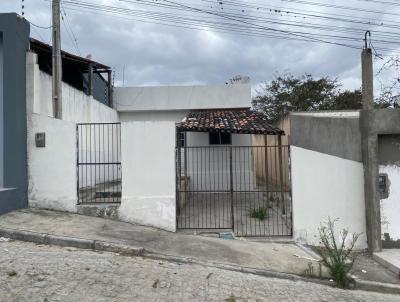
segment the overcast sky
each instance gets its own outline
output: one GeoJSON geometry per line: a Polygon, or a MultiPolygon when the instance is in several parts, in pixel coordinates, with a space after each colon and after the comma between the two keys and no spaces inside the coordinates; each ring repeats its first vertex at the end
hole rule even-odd
{"type": "MultiPolygon", "coordinates": [[[[222,84],[235,75],[249,76],[254,87],[261,82],[271,80],[276,73],[290,72],[297,76],[308,72],[317,77],[328,76],[339,79],[345,89],[355,89],[361,87],[360,50],[326,43],[296,41],[298,34],[285,34],[279,31],[284,31],[312,33],[315,39],[362,47],[363,30],[370,29],[372,33],[372,40],[376,48],[388,48],[376,51],[385,55],[400,53],[400,4],[393,3],[398,0],[342,0],[338,1],[306,0],[235,1],[193,0],[173,0],[172,5],[180,4],[202,10],[188,11],[178,5],[179,10],[151,5],[165,0],[147,0],[150,5],[137,4],[144,1],[98,0],[81,0],[85,2],[132,9],[128,12],[113,13],[74,6],[75,0],[69,2],[65,1],[63,6],[66,14],[62,28],[62,48],[70,52],[84,56],[91,54],[93,59],[113,67],[116,71],[115,80],[116,85],[122,85],[123,70],[125,69],[125,86],[158,85],[222,84]],[[240,30],[231,26],[229,32],[218,31],[207,25],[195,26],[204,30],[179,28],[174,26],[188,26],[184,18],[239,24],[240,30]],[[138,16],[137,11],[148,11],[171,15],[175,21],[163,21],[138,16]],[[242,28],[257,26],[258,33],[279,33],[282,39],[251,35],[242,28]],[[331,28],[330,32],[298,26],[294,27],[283,23],[314,24],[331,28]],[[357,41],[322,36],[329,35],[353,37],[361,40],[357,41]],[[359,23],[342,22],[341,18],[354,19],[359,23]],[[235,14],[235,20],[219,16],[235,14]],[[261,17],[269,20],[259,24],[261,17]],[[241,13],[247,23],[241,23],[241,13]],[[74,46],[74,35],[77,40],[78,47],[74,46]],[[281,9],[282,11],[267,10],[268,8],[281,9]],[[69,25],[73,34],[65,30],[69,25]],[[324,7],[327,3],[337,7],[324,7]],[[375,25],[361,24],[370,21],[375,25]],[[349,9],[350,6],[359,10],[349,9]],[[399,20],[397,29],[396,19],[399,20]]],[[[25,17],[34,24],[44,27],[51,25],[51,15],[50,2],[42,0],[25,0],[25,17]]],[[[21,0],[0,0],[0,11],[21,13],[21,0]]],[[[31,26],[31,36],[51,44],[51,30],[31,26]]],[[[375,57],[376,68],[384,61],[375,57]]],[[[386,81],[389,75],[384,75],[379,81],[386,81]]],[[[165,5],[171,5],[171,1],[165,1],[165,5]]],[[[376,80],[376,88],[380,84],[376,80]]]]}

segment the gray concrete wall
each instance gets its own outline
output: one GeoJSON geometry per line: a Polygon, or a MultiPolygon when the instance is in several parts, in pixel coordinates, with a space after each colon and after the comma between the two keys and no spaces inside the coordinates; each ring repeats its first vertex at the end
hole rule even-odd
{"type": "Polygon", "coordinates": [[[380,109],[378,110],[362,111],[362,117],[361,117],[364,122],[362,124],[362,130],[369,130],[370,135],[400,134],[400,109],[380,109]]]}
{"type": "MultiPolygon", "coordinates": [[[[382,221],[380,205],[380,193],[378,189],[379,185],[379,162],[380,158],[379,151],[379,136],[384,135],[396,135],[400,134],[400,109],[379,109],[377,110],[362,110],[360,113],[360,128],[362,136],[362,149],[364,169],[364,179],[366,214],[368,245],[370,252],[376,252],[382,250],[381,229],[381,223],[382,221]]],[[[386,172],[382,170],[381,172],[386,172]]]]}
{"type": "Polygon", "coordinates": [[[317,116],[302,114],[290,114],[290,145],[314,151],[355,161],[362,162],[361,147],[361,137],[359,125],[359,120],[358,116],[339,116],[335,117],[329,116],[317,116]]]}
{"type": "Polygon", "coordinates": [[[395,165],[400,167],[400,135],[379,135],[378,140],[379,149],[378,160],[379,165],[395,165]]]}
{"type": "Polygon", "coordinates": [[[3,87],[2,91],[3,105],[3,122],[2,126],[3,130],[3,189],[0,190],[0,214],[27,206],[27,150],[26,141],[27,137],[26,118],[26,52],[29,46],[29,23],[14,13],[7,13],[5,14],[0,14],[0,32],[2,36],[3,46],[3,74],[2,83],[3,87]]]}

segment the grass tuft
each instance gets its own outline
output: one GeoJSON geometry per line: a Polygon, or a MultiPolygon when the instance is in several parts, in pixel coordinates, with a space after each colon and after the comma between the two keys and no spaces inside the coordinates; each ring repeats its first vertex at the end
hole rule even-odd
{"type": "Polygon", "coordinates": [[[260,220],[264,220],[268,218],[269,216],[269,207],[264,205],[265,206],[259,206],[258,208],[254,208],[250,210],[250,217],[252,218],[256,218],[260,220]]]}

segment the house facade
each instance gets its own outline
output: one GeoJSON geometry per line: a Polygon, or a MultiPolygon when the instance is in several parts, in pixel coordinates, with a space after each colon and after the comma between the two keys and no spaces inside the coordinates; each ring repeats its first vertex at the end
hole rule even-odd
{"type": "MultiPolygon", "coordinates": [[[[175,158],[176,134],[176,123],[180,123],[191,110],[235,108],[249,108],[251,104],[251,85],[216,85],[214,86],[200,86],[130,87],[114,88],[114,96],[116,108],[119,113],[121,123],[122,161],[122,198],[119,214],[122,219],[154,226],[173,231],[176,231],[176,162],[175,158]]],[[[189,146],[210,146],[209,133],[192,133],[187,135],[185,143],[189,146]]],[[[230,144],[237,146],[246,145],[250,142],[240,135],[232,135],[230,144]]]]}
{"type": "Polygon", "coordinates": [[[29,206],[112,218],[173,231],[185,229],[197,232],[231,230],[238,236],[267,237],[285,237],[310,244],[319,244],[318,226],[329,218],[338,218],[339,226],[362,234],[357,247],[366,248],[371,238],[371,229],[379,234],[378,242],[386,246],[398,246],[400,238],[398,197],[399,167],[399,110],[303,113],[292,113],[277,127],[270,125],[263,116],[251,110],[251,84],[145,87],[112,87],[111,68],[94,60],[63,52],[62,119],[54,119],[51,91],[51,46],[29,38],[29,24],[15,14],[0,14],[0,122],[3,126],[0,135],[0,214],[29,206]],[[377,199],[378,208],[373,207],[374,218],[369,215],[371,198],[377,199]],[[372,171],[365,161],[367,157],[374,162],[372,171]]]}

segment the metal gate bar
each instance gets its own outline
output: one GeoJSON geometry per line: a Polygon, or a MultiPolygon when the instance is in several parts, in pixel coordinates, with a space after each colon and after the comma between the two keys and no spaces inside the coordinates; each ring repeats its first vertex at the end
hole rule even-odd
{"type": "Polygon", "coordinates": [[[77,125],[77,182],[78,204],[118,203],[121,201],[121,164],[120,160],[121,144],[121,137],[120,123],[82,123],[77,125]]]}
{"type": "Polygon", "coordinates": [[[192,147],[186,146],[176,148],[176,163],[177,223],[178,229],[231,229],[239,236],[292,236],[292,221],[291,192],[289,172],[289,163],[290,159],[289,146],[283,146],[279,140],[277,145],[261,146],[198,146],[192,147]]]}

